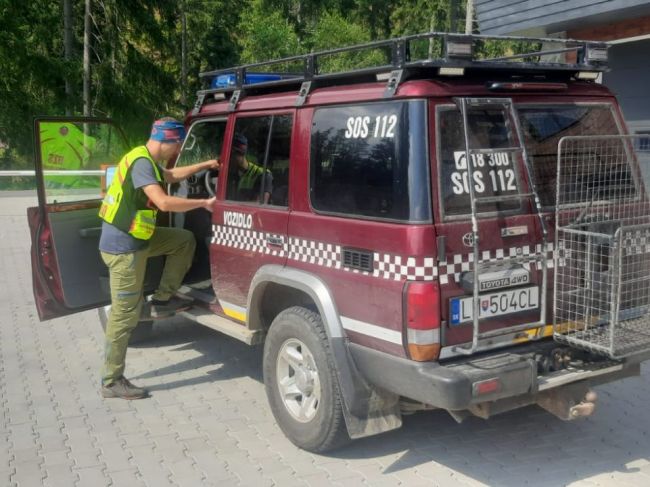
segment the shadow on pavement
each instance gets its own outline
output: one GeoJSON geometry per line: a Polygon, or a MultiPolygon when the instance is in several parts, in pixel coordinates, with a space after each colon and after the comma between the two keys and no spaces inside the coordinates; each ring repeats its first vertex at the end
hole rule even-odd
{"type": "MultiPolygon", "coordinates": [[[[388,474],[434,462],[485,484],[518,487],[522,485],[565,485],[603,473],[616,474],[610,481],[613,486],[625,480],[625,475],[639,472],[633,462],[641,460],[644,466],[650,457],[650,433],[646,426],[650,421],[650,410],[645,415],[648,420],[642,425],[634,424],[620,413],[623,399],[604,386],[598,389],[600,399],[595,415],[591,418],[566,423],[534,406],[497,416],[489,420],[470,418],[459,425],[445,411],[431,411],[405,416],[402,429],[355,441],[348,446],[327,456],[340,459],[369,459],[402,453],[399,458],[385,468],[384,473],[388,474]],[[629,465],[625,470],[620,470],[621,465],[629,465]]],[[[155,326],[150,347],[167,346],[174,350],[193,350],[199,353],[198,357],[142,374],[134,379],[160,376],[208,366],[218,366],[203,377],[151,386],[153,391],[247,376],[262,384],[262,346],[251,347],[212,330],[186,321],[171,321],[155,326]]],[[[628,392],[643,385],[640,378],[626,379],[628,392]],[[636,387],[629,381],[636,381],[636,387]]],[[[634,407],[626,402],[624,407],[634,407]]]]}
{"type": "Polygon", "coordinates": [[[166,347],[172,353],[176,351],[192,350],[198,353],[198,357],[171,364],[133,377],[133,380],[181,373],[189,370],[212,366],[205,376],[164,383],[165,384],[148,386],[149,390],[172,389],[177,387],[201,384],[247,376],[262,383],[262,346],[250,346],[203,326],[181,318],[160,321],[155,323],[152,334],[151,339],[134,347],[139,349],[148,348],[166,347]]]}

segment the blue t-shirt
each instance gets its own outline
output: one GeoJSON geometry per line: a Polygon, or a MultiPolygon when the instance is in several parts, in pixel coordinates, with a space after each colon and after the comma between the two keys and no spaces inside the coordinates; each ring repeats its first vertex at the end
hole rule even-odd
{"type": "MultiPolygon", "coordinates": [[[[103,252],[114,254],[130,253],[144,248],[148,245],[148,240],[137,239],[127,233],[120,230],[111,224],[103,221],[101,235],[99,243],[99,250],[103,252]]],[[[134,187],[136,189],[153,184],[158,184],[155,173],[150,161],[145,158],[136,159],[130,172],[134,187]]]]}

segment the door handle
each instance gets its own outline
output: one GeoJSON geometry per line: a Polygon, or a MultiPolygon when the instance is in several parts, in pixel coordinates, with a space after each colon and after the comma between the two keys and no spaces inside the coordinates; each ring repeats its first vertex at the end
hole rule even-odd
{"type": "Polygon", "coordinates": [[[91,228],[83,228],[79,229],[79,236],[83,238],[88,238],[99,237],[101,233],[101,227],[93,227],[91,228]]]}
{"type": "Polygon", "coordinates": [[[270,235],[272,236],[267,236],[266,240],[267,244],[268,245],[276,247],[282,247],[284,244],[284,239],[280,236],[274,236],[270,235]]]}

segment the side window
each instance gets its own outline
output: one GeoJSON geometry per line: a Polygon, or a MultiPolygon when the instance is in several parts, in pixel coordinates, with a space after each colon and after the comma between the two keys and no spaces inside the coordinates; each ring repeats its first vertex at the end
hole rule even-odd
{"type": "Polygon", "coordinates": [[[184,143],[182,150],[178,157],[175,165],[178,167],[188,166],[193,164],[211,159],[219,159],[223,145],[226,122],[224,119],[219,121],[212,121],[198,122],[192,125],[184,143]]]}
{"type": "Polygon", "coordinates": [[[289,115],[271,115],[269,116],[240,118],[236,121],[230,156],[226,199],[278,206],[288,206],[288,185],[290,146],[293,117],[289,115]]]}
{"type": "Polygon", "coordinates": [[[106,187],[105,175],[107,167],[116,165],[128,149],[122,134],[116,127],[108,122],[39,121],[38,126],[40,149],[40,155],[46,199],[46,203],[71,202],[102,198],[102,189],[106,187]]]}
{"type": "Polygon", "coordinates": [[[427,149],[426,106],[422,100],[405,102],[391,102],[317,109],[314,115],[311,136],[310,186],[311,203],[314,209],[322,212],[403,221],[431,221],[427,149]]]}
{"type": "MultiPolygon", "coordinates": [[[[465,152],[465,139],[462,118],[459,110],[454,107],[438,108],[437,128],[439,175],[439,181],[442,207],[445,215],[469,215],[471,211],[468,163],[465,152]]],[[[473,186],[477,197],[512,195],[521,192],[517,160],[513,152],[504,151],[485,154],[472,154],[473,186]]],[[[470,149],[503,149],[515,146],[514,138],[510,129],[512,125],[504,108],[487,107],[468,111],[468,132],[470,149]]],[[[512,211],[520,208],[521,204],[517,199],[503,202],[484,204],[478,207],[478,212],[512,211]]]]}

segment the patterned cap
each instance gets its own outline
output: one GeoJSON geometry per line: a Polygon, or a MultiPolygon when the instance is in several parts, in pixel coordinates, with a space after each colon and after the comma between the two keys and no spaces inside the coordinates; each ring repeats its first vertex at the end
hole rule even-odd
{"type": "Polygon", "coordinates": [[[233,150],[237,152],[242,154],[246,153],[248,144],[247,139],[243,134],[236,133],[234,137],[232,146],[233,150]]]}
{"type": "Polygon", "coordinates": [[[183,124],[175,120],[158,120],[154,122],[151,132],[150,140],[153,140],[165,143],[173,143],[182,142],[185,137],[185,129],[183,124]]]}

